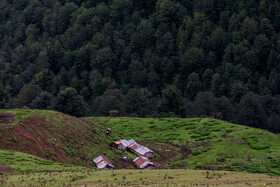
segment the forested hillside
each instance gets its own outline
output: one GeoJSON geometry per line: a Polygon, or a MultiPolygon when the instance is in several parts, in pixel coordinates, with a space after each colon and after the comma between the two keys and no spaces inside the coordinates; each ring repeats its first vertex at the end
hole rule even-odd
{"type": "Polygon", "coordinates": [[[280,4],[278,0],[170,0],[31,0],[0,0],[0,108],[18,108],[53,109],[76,116],[93,115],[97,116],[106,115],[152,117],[179,117],[209,116],[249,126],[264,128],[276,132],[280,131],[280,4]]]}

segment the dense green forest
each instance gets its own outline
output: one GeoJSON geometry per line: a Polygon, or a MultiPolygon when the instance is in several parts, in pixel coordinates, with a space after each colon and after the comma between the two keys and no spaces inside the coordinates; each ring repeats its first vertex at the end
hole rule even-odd
{"type": "Polygon", "coordinates": [[[280,4],[278,0],[144,0],[0,0],[0,108],[20,108],[53,109],[77,116],[99,116],[106,115],[153,117],[180,117],[209,116],[245,125],[267,129],[280,133],[280,4]]]}

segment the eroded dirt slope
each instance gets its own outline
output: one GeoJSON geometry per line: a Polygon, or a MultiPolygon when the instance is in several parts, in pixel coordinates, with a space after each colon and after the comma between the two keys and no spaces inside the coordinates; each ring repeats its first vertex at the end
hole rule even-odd
{"type": "MultiPolygon", "coordinates": [[[[94,156],[98,154],[100,147],[108,145],[107,143],[102,141],[102,136],[96,133],[94,125],[83,121],[74,117],[57,112],[47,111],[39,111],[25,118],[20,119],[16,125],[4,124],[0,125],[0,149],[5,149],[23,152],[38,156],[45,159],[51,159],[58,162],[73,163],[84,165],[88,165],[92,158],[94,156]],[[95,146],[96,142],[100,142],[98,148],[95,146]]],[[[1,113],[2,116],[13,116],[13,114],[1,113]]]]}

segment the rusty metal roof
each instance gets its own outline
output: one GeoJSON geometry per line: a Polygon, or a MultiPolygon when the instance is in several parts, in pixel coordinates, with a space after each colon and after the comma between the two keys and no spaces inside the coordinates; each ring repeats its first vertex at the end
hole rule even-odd
{"type": "Polygon", "coordinates": [[[151,162],[148,158],[141,156],[140,156],[135,159],[133,161],[136,167],[143,169],[144,168],[150,165],[154,165],[153,162],[151,162]]]}
{"type": "Polygon", "coordinates": [[[114,167],[111,163],[106,157],[100,156],[98,157],[97,157],[93,160],[97,167],[101,169],[104,169],[107,165],[112,168],[114,168],[114,167]]]}
{"type": "Polygon", "coordinates": [[[133,139],[123,142],[125,146],[126,145],[128,148],[130,144],[136,144],[138,143],[134,140],[133,139]]]}
{"type": "Polygon", "coordinates": [[[134,144],[131,148],[131,149],[140,155],[145,155],[147,153],[152,152],[153,154],[153,151],[146,147],[138,144],[134,144]]]}
{"type": "Polygon", "coordinates": [[[153,154],[153,151],[148,148],[144,146],[140,145],[134,140],[133,139],[129,140],[121,139],[123,140],[114,141],[114,143],[118,145],[121,144],[126,148],[127,148],[127,147],[131,149],[138,154],[143,156],[147,153],[152,152],[153,154]]]}
{"type": "Polygon", "coordinates": [[[138,143],[132,139],[127,142],[128,143],[128,147],[131,148],[135,145],[138,145],[138,143]]]}

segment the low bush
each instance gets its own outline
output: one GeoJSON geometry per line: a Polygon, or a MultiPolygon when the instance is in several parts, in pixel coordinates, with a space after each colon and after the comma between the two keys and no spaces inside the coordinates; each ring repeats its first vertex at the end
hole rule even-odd
{"type": "Polygon", "coordinates": [[[246,141],[249,146],[250,146],[250,148],[257,150],[261,150],[269,148],[269,145],[265,144],[267,143],[261,142],[259,141],[254,138],[255,139],[250,138],[252,139],[247,139],[246,141]]]}
{"type": "Polygon", "coordinates": [[[195,169],[202,169],[204,167],[203,163],[198,162],[196,163],[195,164],[195,169]]]}
{"type": "Polygon", "coordinates": [[[248,169],[247,170],[248,172],[255,173],[267,173],[267,171],[264,166],[263,166],[259,164],[254,162],[255,163],[249,163],[247,166],[248,169]]]}
{"type": "Polygon", "coordinates": [[[48,152],[46,151],[45,150],[45,155],[47,159],[49,159],[49,155],[50,156],[48,152]]]}
{"type": "Polygon", "coordinates": [[[272,159],[270,162],[271,169],[272,168],[276,168],[280,167],[280,160],[272,159]]]}
{"type": "Polygon", "coordinates": [[[257,150],[261,150],[269,148],[269,146],[267,144],[259,142],[255,142],[257,143],[250,144],[250,147],[253,149],[257,150]]]}

